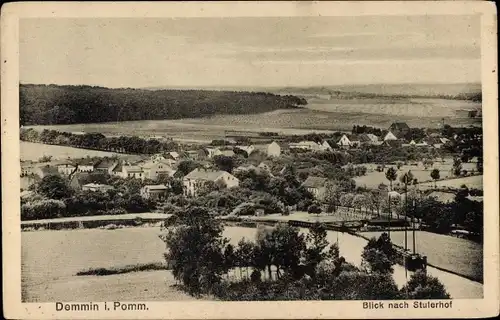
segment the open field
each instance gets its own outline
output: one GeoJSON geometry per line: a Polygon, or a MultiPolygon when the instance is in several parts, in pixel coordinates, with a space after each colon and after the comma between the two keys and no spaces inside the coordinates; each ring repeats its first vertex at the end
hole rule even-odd
{"type": "Polygon", "coordinates": [[[63,146],[51,145],[21,141],[20,144],[20,156],[21,160],[29,160],[36,161],[40,158],[44,156],[52,156],[53,160],[61,159],[74,158],[80,158],[88,156],[92,157],[97,156],[102,157],[115,155],[114,153],[102,151],[83,149],[63,146]]]}
{"type": "MultiPolygon", "coordinates": [[[[439,188],[442,187],[459,188],[463,185],[466,185],[468,188],[483,189],[483,177],[481,174],[476,176],[472,176],[445,180],[437,181],[435,185],[439,188]]],[[[419,187],[423,189],[430,189],[434,188],[434,183],[428,182],[427,183],[419,184],[419,187]]]]}
{"type": "MultiPolygon", "coordinates": [[[[170,301],[177,300],[189,300],[193,298],[172,287],[175,282],[170,272],[162,270],[139,272],[106,276],[76,276],[77,272],[95,268],[116,268],[131,265],[163,262],[164,243],[158,238],[161,229],[150,227],[109,230],[92,229],[74,230],[22,232],[22,283],[23,301],[36,302],[63,301],[101,301],[122,300],[135,301],[158,300],[170,301]]],[[[482,285],[478,283],[429,267],[428,273],[440,278],[454,298],[478,298],[482,296],[482,285]]],[[[327,236],[330,243],[339,241],[340,253],[351,263],[359,265],[361,261],[360,255],[367,240],[347,234],[329,231],[327,236]]],[[[254,241],[256,229],[226,226],[224,233],[235,245],[242,237],[254,241]]],[[[395,266],[394,278],[400,287],[405,283],[404,267],[395,266]]]]}
{"type": "MultiPolygon", "coordinates": [[[[447,180],[437,181],[437,187],[453,187],[457,188],[464,184],[465,184],[470,188],[475,188],[482,189],[482,176],[475,176],[460,178],[455,178],[452,172],[452,166],[451,159],[445,159],[444,163],[435,162],[433,166],[426,169],[420,161],[417,165],[402,165],[400,169],[395,166],[387,165],[384,172],[379,172],[375,170],[377,164],[360,164],[368,169],[367,175],[354,178],[356,185],[369,188],[376,188],[381,183],[389,185],[389,181],[385,178],[385,173],[389,167],[393,167],[398,171],[398,179],[392,183],[395,186],[399,184],[399,177],[405,173],[410,171],[419,182],[419,188],[434,188],[434,183],[430,175],[433,169],[439,169],[441,179],[445,179],[447,180]]],[[[468,163],[463,163],[462,168],[469,171],[476,170],[476,162],[470,162],[468,163]]]]}
{"type": "MultiPolygon", "coordinates": [[[[427,256],[429,263],[470,277],[479,281],[483,279],[483,250],[482,245],[469,240],[443,235],[422,231],[417,231],[415,235],[416,241],[416,251],[427,256]]],[[[394,231],[390,233],[392,241],[397,245],[404,247],[404,231],[394,231]]],[[[408,231],[408,248],[412,251],[413,244],[412,233],[408,231]]],[[[380,236],[381,232],[364,232],[363,235],[370,237],[376,237],[380,236]]]]}
{"type": "Polygon", "coordinates": [[[426,118],[439,117],[445,117],[458,118],[462,117],[457,111],[463,109],[478,109],[482,104],[469,101],[437,99],[404,99],[400,100],[376,99],[338,99],[334,98],[330,99],[319,99],[315,98],[309,100],[309,104],[305,107],[315,110],[331,112],[358,112],[370,114],[379,114],[390,115],[394,117],[422,117],[426,118]]]}
{"type": "Polygon", "coordinates": [[[350,131],[354,125],[366,125],[384,128],[388,128],[393,121],[406,121],[410,127],[437,127],[442,123],[442,119],[446,114],[446,123],[455,126],[481,125],[480,119],[461,118],[453,114],[455,109],[461,108],[460,101],[448,100],[438,100],[440,102],[426,103],[416,100],[406,104],[385,102],[385,105],[363,102],[358,105],[349,100],[340,100],[334,103],[329,100],[322,100],[314,99],[303,109],[278,110],[259,114],[235,115],[218,115],[209,117],[192,119],[112,122],[106,123],[40,126],[30,126],[37,129],[52,129],[70,132],[98,132],[108,135],[127,135],[134,134],[143,136],[154,135],[165,136],[176,140],[197,143],[203,143],[224,137],[224,130],[240,130],[256,132],[267,131],[277,132],[288,135],[297,134],[304,134],[315,132],[350,131]]]}

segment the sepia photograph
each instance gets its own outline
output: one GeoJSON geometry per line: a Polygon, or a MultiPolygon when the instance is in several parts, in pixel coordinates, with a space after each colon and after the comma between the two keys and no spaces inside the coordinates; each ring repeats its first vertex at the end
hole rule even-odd
{"type": "MultiPolygon", "coordinates": [[[[495,72],[496,63],[485,72],[484,10],[449,13],[442,11],[337,15],[311,14],[306,4],[291,4],[299,14],[268,15],[82,16],[20,16],[17,21],[17,61],[16,102],[7,106],[14,116],[9,142],[20,152],[1,156],[15,158],[18,168],[3,166],[11,175],[1,185],[19,196],[8,201],[19,215],[10,229],[19,233],[20,304],[48,304],[46,317],[83,316],[107,311],[147,315],[154,302],[272,302],[357,301],[356,309],[367,317],[378,309],[412,312],[457,312],[459,300],[480,302],[489,297],[498,302],[498,254],[498,243],[486,251],[485,242],[498,240],[498,191],[485,197],[487,176],[498,189],[497,167],[483,175],[486,166],[498,166],[483,157],[484,119],[497,117],[496,95],[485,106],[485,73],[495,72]],[[493,239],[486,236],[487,214],[492,216],[493,239]],[[496,287],[485,290],[487,279],[496,287]],[[485,273],[490,256],[492,272],[485,273]]],[[[498,162],[498,150],[495,144],[488,156],[498,162]]]]}

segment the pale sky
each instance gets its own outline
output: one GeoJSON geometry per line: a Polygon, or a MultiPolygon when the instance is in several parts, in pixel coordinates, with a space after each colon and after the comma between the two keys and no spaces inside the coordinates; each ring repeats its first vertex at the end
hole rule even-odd
{"type": "Polygon", "coordinates": [[[355,17],[217,18],[65,19],[61,18],[25,19],[20,20],[20,83],[97,85],[111,87],[186,86],[305,86],[384,83],[480,83],[480,16],[359,16],[355,17]]]}

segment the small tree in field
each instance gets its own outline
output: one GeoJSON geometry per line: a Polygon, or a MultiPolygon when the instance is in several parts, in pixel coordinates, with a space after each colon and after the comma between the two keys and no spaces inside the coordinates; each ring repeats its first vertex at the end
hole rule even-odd
{"type": "Polygon", "coordinates": [[[392,184],[397,178],[397,170],[392,167],[390,167],[386,172],[385,177],[386,175],[387,180],[389,180],[390,185],[390,189],[393,190],[392,188],[392,184]]]}
{"type": "Polygon", "coordinates": [[[435,188],[437,188],[437,186],[436,181],[440,179],[440,173],[438,169],[433,169],[431,172],[430,177],[431,175],[431,177],[434,181],[435,188]]]}

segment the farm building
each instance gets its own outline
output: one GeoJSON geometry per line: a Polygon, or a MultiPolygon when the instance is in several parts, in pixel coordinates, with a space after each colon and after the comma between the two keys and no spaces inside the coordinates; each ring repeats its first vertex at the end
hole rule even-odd
{"type": "Polygon", "coordinates": [[[145,199],[158,200],[162,200],[167,196],[168,188],[166,185],[161,184],[159,185],[147,185],[141,188],[140,192],[141,196],[145,199]]]}
{"type": "Polygon", "coordinates": [[[169,177],[173,176],[173,175],[175,171],[174,170],[167,161],[161,161],[155,162],[151,161],[139,166],[142,170],[142,179],[148,179],[155,180],[159,178],[161,176],[169,176],[169,177]]]}
{"type": "Polygon", "coordinates": [[[95,167],[99,162],[99,161],[88,158],[86,159],[82,159],[77,161],[77,172],[93,172],[95,168],[95,167]]]}
{"type": "Polygon", "coordinates": [[[308,190],[316,199],[321,201],[324,200],[326,192],[326,185],[328,180],[325,178],[321,177],[309,176],[302,184],[302,186],[308,190]]]}
{"type": "Polygon", "coordinates": [[[231,174],[225,171],[219,170],[217,171],[203,168],[199,168],[194,170],[185,176],[183,180],[184,195],[189,196],[195,196],[205,187],[208,182],[212,182],[222,187],[228,188],[237,187],[239,184],[239,180],[231,174]]]}
{"type": "Polygon", "coordinates": [[[118,161],[110,159],[105,159],[99,163],[95,166],[95,171],[102,172],[106,173],[111,174],[112,170],[118,165],[118,161]]]}

